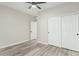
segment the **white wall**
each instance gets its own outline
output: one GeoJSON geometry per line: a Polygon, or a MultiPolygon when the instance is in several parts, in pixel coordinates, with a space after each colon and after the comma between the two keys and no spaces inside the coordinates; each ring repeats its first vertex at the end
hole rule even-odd
{"type": "Polygon", "coordinates": [[[38,40],[42,42],[47,43],[48,41],[48,19],[52,18],[54,16],[61,16],[61,15],[74,12],[79,11],[79,3],[77,2],[73,3],[65,3],[61,5],[54,7],[56,8],[51,8],[47,10],[43,11],[39,13],[37,18],[38,20],[38,40]]]}
{"type": "Polygon", "coordinates": [[[29,40],[30,35],[29,37],[30,33],[29,32],[30,30],[30,23],[29,23],[31,19],[32,21],[33,17],[24,13],[18,11],[4,6],[0,6],[0,47],[10,45],[21,42],[29,40]]]}

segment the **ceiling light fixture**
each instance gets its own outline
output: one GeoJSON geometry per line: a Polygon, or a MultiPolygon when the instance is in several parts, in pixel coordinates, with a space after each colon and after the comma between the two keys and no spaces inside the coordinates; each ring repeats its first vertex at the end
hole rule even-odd
{"type": "Polygon", "coordinates": [[[40,4],[47,3],[45,2],[26,2],[24,3],[28,3],[32,5],[27,8],[31,9],[31,7],[34,8],[43,9],[38,5],[40,4]]]}
{"type": "Polygon", "coordinates": [[[37,6],[36,5],[32,5],[32,8],[36,8],[37,6]]]}

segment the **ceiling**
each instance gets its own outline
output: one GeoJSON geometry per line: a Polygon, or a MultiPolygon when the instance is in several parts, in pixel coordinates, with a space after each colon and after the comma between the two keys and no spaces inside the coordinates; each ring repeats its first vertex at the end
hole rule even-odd
{"type": "Polygon", "coordinates": [[[56,7],[56,6],[61,4],[65,2],[49,2],[42,4],[38,5],[43,9],[40,10],[36,8],[33,8],[29,9],[27,8],[31,5],[29,3],[21,2],[0,2],[0,5],[2,5],[15,9],[29,14],[35,16],[40,12],[47,9],[56,7]]]}

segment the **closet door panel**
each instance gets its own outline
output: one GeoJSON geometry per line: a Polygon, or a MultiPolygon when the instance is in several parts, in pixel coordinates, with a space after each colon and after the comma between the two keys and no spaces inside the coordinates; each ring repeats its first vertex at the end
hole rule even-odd
{"type": "Polygon", "coordinates": [[[61,41],[60,36],[61,38],[60,34],[61,36],[60,31],[60,27],[61,29],[60,24],[60,17],[53,17],[50,19],[48,19],[48,43],[55,46],[59,46],[60,48],[61,44],[61,41]]]}
{"type": "Polygon", "coordinates": [[[73,50],[79,51],[79,41],[77,33],[78,31],[78,21],[77,23],[78,19],[78,14],[74,15],[62,16],[62,47],[73,50]]]}

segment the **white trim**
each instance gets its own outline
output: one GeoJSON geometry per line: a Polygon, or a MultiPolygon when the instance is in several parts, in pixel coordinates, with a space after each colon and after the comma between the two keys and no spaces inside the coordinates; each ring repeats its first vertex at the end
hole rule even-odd
{"type": "Polygon", "coordinates": [[[11,46],[17,45],[27,41],[28,41],[30,40],[27,40],[23,41],[11,44],[2,46],[0,46],[0,49],[5,48],[11,46]]]}
{"type": "Polygon", "coordinates": [[[42,43],[43,44],[48,45],[48,43],[40,41],[38,41],[38,43],[42,43]]]}
{"type": "Polygon", "coordinates": [[[62,16],[66,16],[70,15],[79,14],[79,11],[74,11],[76,12],[71,12],[59,15],[62,16]]]}
{"type": "Polygon", "coordinates": [[[66,16],[70,15],[79,14],[79,11],[73,11],[75,12],[71,12],[67,13],[54,16],[51,17],[59,17],[66,16]]]}

